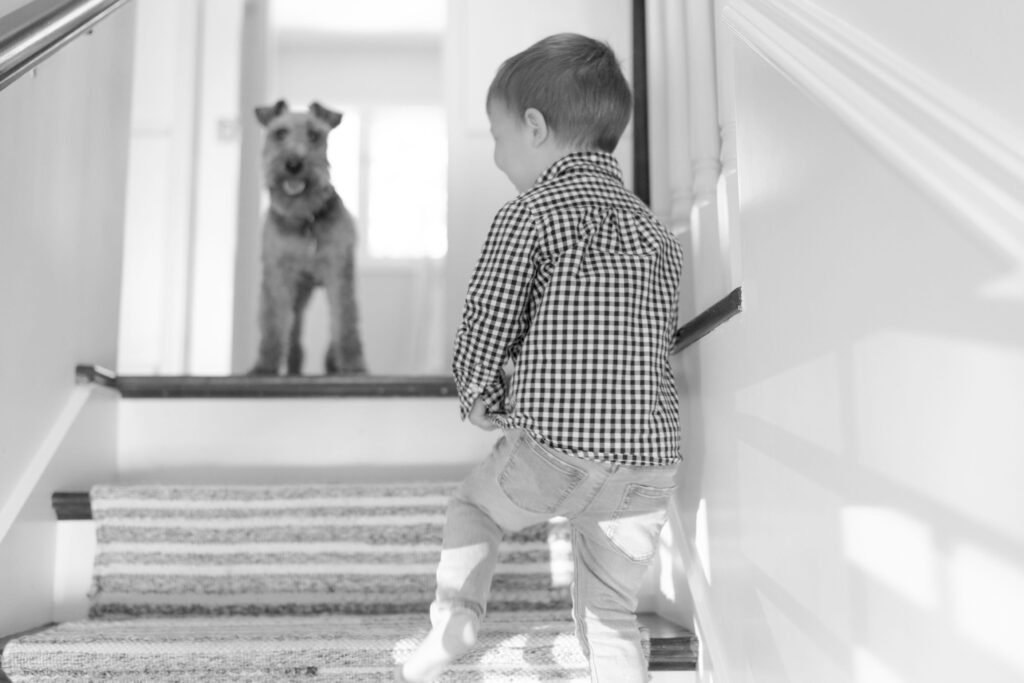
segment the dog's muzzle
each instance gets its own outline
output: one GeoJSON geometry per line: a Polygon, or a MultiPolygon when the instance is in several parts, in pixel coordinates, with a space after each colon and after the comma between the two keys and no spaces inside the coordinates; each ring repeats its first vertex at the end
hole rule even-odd
{"type": "Polygon", "coordinates": [[[303,193],[307,186],[307,180],[297,175],[304,170],[305,165],[303,160],[298,157],[293,157],[286,160],[284,164],[285,170],[294,177],[285,177],[281,182],[281,186],[286,195],[293,196],[297,196],[303,193]]]}
{"type": "Polygon", "coordinates": [[[286,178],[281,183],[282,190],[289,196],[297,196],[302,194],[305,190],[307,186],[306,180],[299,178],[286,178]]]}

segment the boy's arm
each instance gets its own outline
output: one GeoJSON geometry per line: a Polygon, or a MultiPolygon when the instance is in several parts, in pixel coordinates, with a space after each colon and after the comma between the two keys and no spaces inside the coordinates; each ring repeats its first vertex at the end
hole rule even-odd
{"type": "Polygon", "coordinates": [[[531,210],[516,199],[504,206],[495,217],[469,285],[461,324],[456,335],[453,364],[453,374],[460,398],[462,417],[467,418],[475,401],[479,398],[490,412],[502,412],[505,392],[505,383],[502,371],[509,349],[522,334],[526,323],[523,316],[534,274],[533,252],[536,242],[536,225],[531,210]]]}

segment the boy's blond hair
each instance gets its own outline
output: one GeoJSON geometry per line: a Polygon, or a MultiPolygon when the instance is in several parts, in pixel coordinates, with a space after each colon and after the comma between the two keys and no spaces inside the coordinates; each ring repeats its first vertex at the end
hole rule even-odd
{"type": "Polygon", "coordinates": [[[502,63],[487,92],[487,107],[499,101],[519,118],[531,107],[538,110],[557,139],[566,144],[609,152],[614,150],[631,116],[632,94],[613,51],[607,43],[573,33],[564,33],[548,36],[502,63]]]}

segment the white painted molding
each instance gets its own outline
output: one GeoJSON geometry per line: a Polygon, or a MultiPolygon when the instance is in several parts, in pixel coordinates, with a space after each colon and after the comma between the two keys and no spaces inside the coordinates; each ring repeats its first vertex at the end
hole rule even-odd
{"type": "MultiPolygon", "coordinates": [[[[716,155],[696,158],[692,159],[693,189],[693,196],[695,204],[704,205],[714,203],[716,194],[716,188],[721,169],[720,158],[716,155]]],[[[717,123],[715,129],[717,135],[717,123]]]]}
{"type": "Polygon", "coordinates": [[[736,123],[734,119],[723,121],[720,126],[721,146],[720,160],[721,160],[723,174],[735,172],[737,163],[736,138],[736,123]]]}
{"type": "Polygon", "coordinates": [[[43,475],[71,427],[84,407],[92,391],[98,385],[90,384],[82,384],[74,387],[50,428],[25,468],[20,474],[10,496],[0,507],[0,544],[2,542],[43,475]]]}
{"type": "Polygon", "coordinates": [[[787,78],[845,122],[848,127],[940,204],[961,217],[988,246],[1009,257],[1024,271],[1024,155],[1024,142],[1017,132],[966,97],[958,93],[856,29],[805,0],[733,0],[723,10],[723,18],[736,35],[787,78]]]}
{"type": "Polygon", "coordinates": [[[672,196],[677,186],[672,171],[677,162],[676,152],[672,145],[673,137],[681,126],[673,109],[673,98],[678,96],[678,88],[672,87],[675,63],[668,53],[679,37],[671,35],[671,28],[666,18],[666,6],[664,0],[653,0],[647,3],[645,31],[647,38],[648,128],[649,143],[650,207],[660,221],[667,225],[672,223],[672,196]]]}
{"type": "Polygon", "coordinates": [[[723,17],[723,9],[730,0],[714,0],[714,21],[718,112],[721,141],[721,152],[720,156],[724,174],[735,168],[736,161],[735,142],[736,126],[735,122],[734,73],[734,50],[732,36],[727,30],[723,17]]]}
{"type": "Polygon", "coordinates": [[[714,38],[714,8],[712,0],[691,0],[685,3],[685,17],[689,87],[689,104],[691,139],[691,156],[694,199],[696,203],[713,203],[720,165],[720,135],[718,117],[718,94],[714,38]]]}
{"type": "Polygon", "coordinates": [[[649,119],[652,206],[658,216],[682,243],[689,244],[690,216],[693,201],[693,183],[690,148],[691,142],[688,73],[689,62],[684,7],[678,0],[647,0],[648,63],[649,119]]]}
{"type": "MultiPolygon", "coordinates": [[[[669,107],[668,112],[670,127],[668,132],[669,166],[667,173],[671,183],[670,212],[671,229],[676,237],[680,239],[690,231],[690,217],[693,201],[693,179],[689,160],[691,156],[691,146],[689,124],[689,81],[685,15],[685,8],[676,0],[662,0],[663,23],[661,29],[665,36],[664,55],[668,79],[666,95],[669,107]]],[[[683,244],[689,244],[688,238],[683,244]]]]}

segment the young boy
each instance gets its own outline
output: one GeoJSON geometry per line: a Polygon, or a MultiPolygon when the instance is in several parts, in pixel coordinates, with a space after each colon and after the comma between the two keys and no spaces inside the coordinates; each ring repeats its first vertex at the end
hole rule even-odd
{"type": "Polygon", "coordinates": [[[570,519],[575,569],[572,594],[575,629],[595,683],[637,683],[648,680],[635,614],[638,593],[664,523],[679,458],[678,406],[668,355],[675,329],[682,251],[674,239],[623,184],[613,151],[630,117],[632,96],[610,46],[580,35],[564,34],[548,37],[502,63],[486,95],[496,163],[521,193],[497,213],[471,281],[455,346],[453,369],[464,418],[486,430],[501,428],[504,433],[491,454],[462,484],[449,504],[429,635],[402,667],[399,679],[414,683],[434,681],[449,664],[473,646],[483,617],[501,535],[560,516],[570,519]],[[502,369],[510,360],[514,368],[507,383],[502,369]]]}

